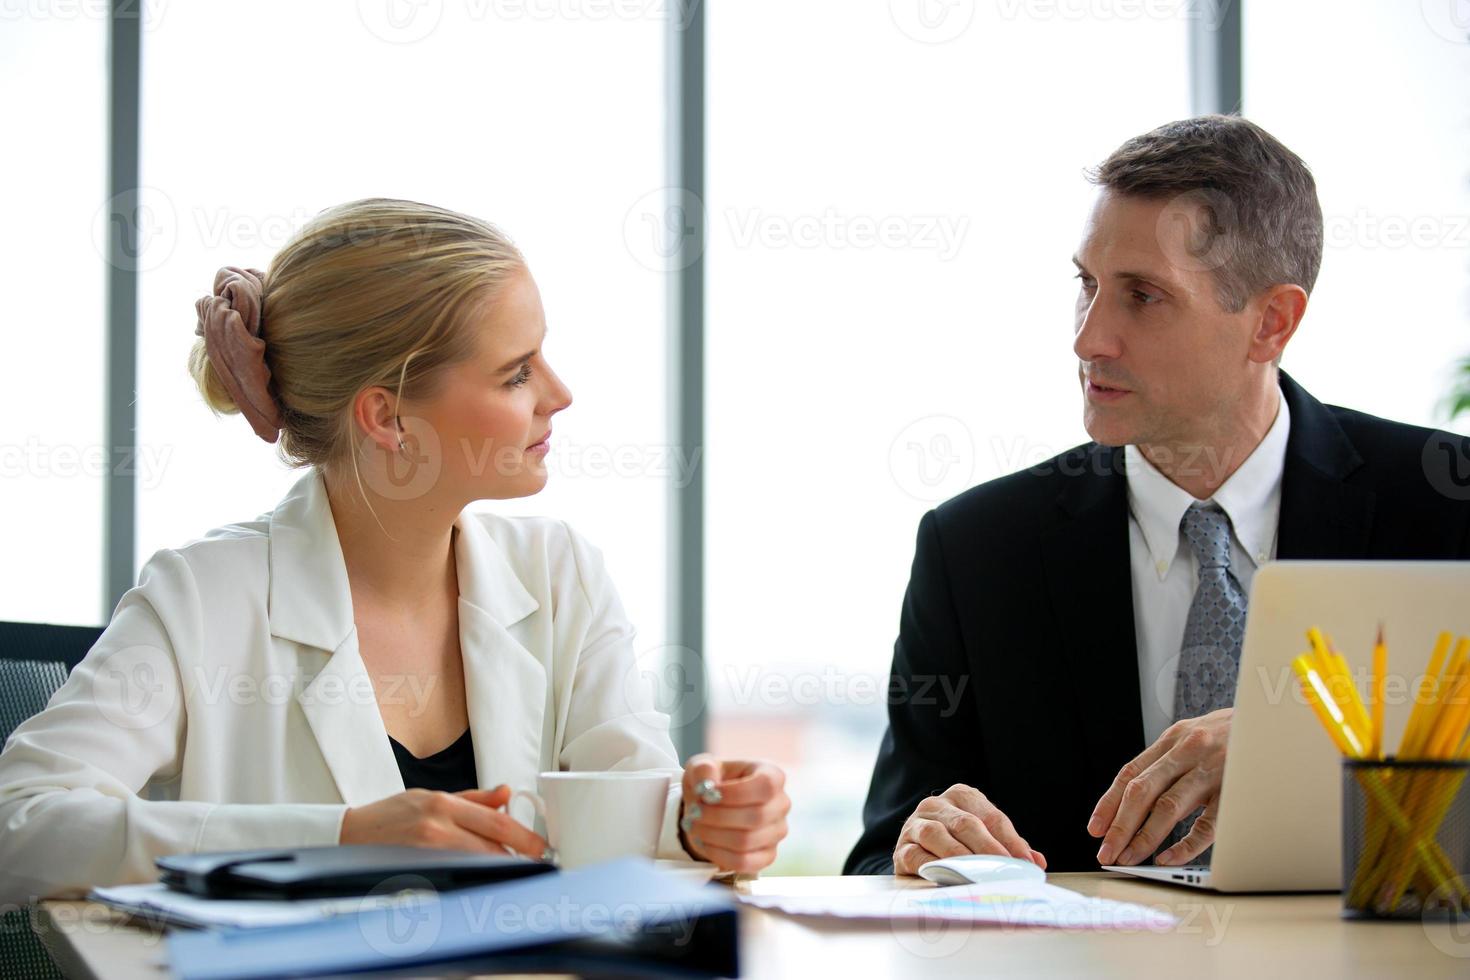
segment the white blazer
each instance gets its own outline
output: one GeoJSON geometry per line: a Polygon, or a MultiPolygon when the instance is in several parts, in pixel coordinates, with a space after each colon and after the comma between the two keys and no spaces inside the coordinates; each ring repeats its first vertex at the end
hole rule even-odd
{"type": "MultiPolygon", "coordinates": [[[[344,560],[320,472],[313,468],[272,511],[251,522],[220,527],[180,548],[157,551],[121,600],[102,636],[43,711],[18,727],[0,755],[0,903],[83,894],[89,886],[156,880],[155,857],[178,852],[337,843],[344,812],[405,790],[371,683],[360,657],[344,560]]],[[[671,779],[658,856],[685,859],[676,824],[681,774],[666,716],[657,710],[635,662],[634,634],[598,551],[557,519],[496,517],[466,511],[455,521],[459,627],[469,719],[480,786],[534,790],[539,771],[668,769],[671,779]]],[[[525,799],[509,807],[516,819],[545,833],[525,799]]]]}

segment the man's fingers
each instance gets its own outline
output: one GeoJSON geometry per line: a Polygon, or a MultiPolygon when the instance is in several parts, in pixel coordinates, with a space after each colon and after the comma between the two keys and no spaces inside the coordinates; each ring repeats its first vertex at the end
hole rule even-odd
{"type": "Polygon", "coordinates": [[[1218,808],[1218,797],[1212,799],[1201,814],[1195,821],[1189,832],[1182,840],[1163,851],[1156,858],[1156,863],[1167,865],[1185,864],[1198,858],[1214,841],[1218,808]]]}
{"type": "Polygon", "coordinates": [[[1047,860],[1020,836],[1008,816],[973,787],[956,783],[943,793],[923,799],[905,824],[894,852],[895,874],[913,874],[923,864],[936,859],[967,854],[989,854],[1016,857],[1031,861],[1044,869],[1047,860]]]}
{"type": "Polygon", "coordinates": [[[1188,771],[1158,796],[1142,826],[1117,857],[1114,863],[1125,865],[1136,864],[1148,857],[1178,823],[1211,797],[1214,787],[1210,778],[1199,770],[1188,771]]]}
{"type": "Polygon", "coordinates": [[[939,795],[931,796],[920,802],[919,808],[939,813],[949,807],[957,807],[978,816],[982,816],[993,807],[987,797],[976,788],[963,784],[955,784],[939,795]]]}
{"type": "Polygon", "coordinates": [[[1003,813],[991,807],[984,818],[957,807],[950,807],[938,812],[934,818],[943,824],[953,838],[968,849],[968,853],[1008,855],[1030,859],[1031,849],[1019,836],[1003,813]]]}
{"type": "Polygon", "coordinates": [[[928,862],[935,859],[933,855],[923,849],[920,845],[910,842],[902,842],[896,847],[893,857],[894,874],[899,875],[915,875],[919,867],[928,862]]]}
{"type": "Polygon", "coordinates": [[[1112,864],[1136,835],[1159,798],[1181,775],[1185,769],[1171,753],[1166,753],[1124,786],[1119,804],[1107,830],[1098,853],[1099,864],[1112,864]]]}
{"type": "Polygon", "coordinates": [[[1032,848],[1016,831],[1009,817],[999,810],[993,810],[991,815],[985,819],[985,825],[990,829],[992,834],[1011,856],[1027,860],[1031,859],[1032,848]]]}
{"type": "Polygon", "coordinates": [[[934,819],[919,817],[911,817],[900,839],[917,843],[924,849],[938,858],[974,853],[965,845],[954,838],[944,824],[934,819]]]}
{"type": "Polygon", "coordinates": [[[979,816],[954,806],[949,806],[942,809],[937,810],[925,819],[936,821],[943,825],[951,837],[966,848],[966,853],[1005,853],[1005,847],[999,844],[979,816]]]}
{"type": "Polygon", "coordinates": [[[938,858],[920,845],[911,841],[903,841],[897,846],[894,856],[894,867],[896,875],[915,875],[920,866],[938,858]]]}
{"type": "Polygon", "coordinates": [[[1101,837],[1113,822],[1127,786],[1157,761],[1166,751],[1162,737],[1131,761],[1123,766],[1108,789],[1100,799],[1087,823],[1087,830],[1094,837],[1101,837]]]}

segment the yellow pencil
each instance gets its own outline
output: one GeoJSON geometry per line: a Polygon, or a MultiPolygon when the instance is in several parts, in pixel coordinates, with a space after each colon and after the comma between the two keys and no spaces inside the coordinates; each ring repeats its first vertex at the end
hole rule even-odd
{"type": "MultiPolygon", "coordinates": [[[[1402,808],[1414,826],[1407,839],[1399,838],[1375,862],[1361,889],[1355,888],[1354,893],[1365,900],[1368,893],[1376,890],[1381,908],[1396,908],[1422,861],[1427,872],[1442,885],[1448,882],[1462,903],[1470,903],[1470,893],[1451,871],[1447,876],[1434,872],[1453,869],[1436,844],[1426,849],[1422,845],[1433,841],[1448,807],[1464,777],[1460,775],[1413,772],[1401,788],[1402,808]]],[[[1470,704],[1465,697],[1470,688],[1470,638],[1461,637],[1441,676],[1439,669],[1450,646],[1450,634],[1441,634],[1420,690],[1429,696],[1420,698],[1411,716],[1411,729],[1406,731],[1400,757],[1430,760],[1452,758],[1470,720],[1470,704]]]]}
{"type": "Polygon", "coordinates": [[[1434,677],[1430,691],[1430,698],[1419,720],[1420,724],[1412,744],[1405,745],[1403,758],[1434,758],[1431,752],[1433,742],[1448,708],[1449,696],[1470,660],[1470,638],[1461,637],[1442,675],[1434,677]]]}
{"type": "Polygon", "coordinates": [[[1319,660],[1323,665],[1322,675],[1329,691],[1340,707],[1348,723],[1352,727],[1364,749],[1365,758],[1372,740],[1372,724],[1346,660],[1333,644],[1330,636],[1325,636],[1319,631],[1310,631],[1309,640],[1315,632],[1314,645],[1318,645],[1319,660]]]}
{"type": "Polygon", "coordinates": [[[1375,646],[1373,663],[1374,675],[1372,693],[1372,728],[1371,751],[1373,757],[1382,760],[1384,705],[1384,695],[1387,655],[1382,624],[1380,623],[1375,646]]]}
{"type": "MultiPolygon", "coordinates": [[[[1348,889],[1350,905],[1361,908],[1375,899],[1379,908],[1394,908],[1408,886],[1416,881],[1430,893],[1448,884],[1461,902],[1470,905],[1470,891],[1455,877],[1454,868],[1434,837],[1460,781],[1433,773],[1410,773],[1390,786],[1382,772],[1367,770],[1355,774],[1371,803],[1367,831],[1353,882],[1348,889]]],[[[1307,631],[1312,650],[1291,662],[1310,707],[1343,756],[1359,759],[1382,760],[1387,651],[1381,623],[1374,651],[1370,717],[1342,655],[1317,628],[1307,631]]],[[[1440,636],[1404,738],[1404,747],[1414,746],[1416,758],[1445,758],[1470,745],[1470,638],[1462,638],[1447,666],[1444,662],[1452,637],[1440,636]]]]}
{"type": "Polygon", "coordinates": [[[1430,710],[1429,706],[1438,683],[1438,677],[1454,637],[1448,632],[1441,632],[1438,637],[1425,673],[1418,686],[1408,723],[1401,741],[1398,758],[1402,759],[1415,758],[1414,750],[1419,740],[1419,735],[1425,713],[1430,710]]]}
{"type": "Polygon", "coordinates": [[[1348,722],[1341,708],[1333,697],[1322,677],[1312,664],[1310,656],[1303,654],[1293,660],[1292,666],[1300,681],[1309,704],[1342,754],[1354,758],[1362,758],[1363,746],[1356,733],[1348,722]]]}

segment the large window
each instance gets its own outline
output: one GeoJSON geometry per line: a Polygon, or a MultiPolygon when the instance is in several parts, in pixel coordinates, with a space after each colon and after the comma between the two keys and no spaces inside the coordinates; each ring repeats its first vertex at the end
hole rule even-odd
{"type": "MultiPolygon", "coordinates": [[[[781,762],[795,807],[776,872],[834,872],[853,843],[885,715],[886,678],[919,517],[940,500],[1084,442],[1072,346],[1072,253],[1093,193],[1082,173],[1130,136],[1190,113],[1189,35],[1195,18],[1222,16],[1220,4],[915,0],[559,2],[153,3],[143,7],[139,243],[137,450],[104,446],[108,21],[93,8],[33,4],[0,17],[0,84],[0,123],[17,148],[0,162],[7,231],[0,242],[9,363],[0,441],[8,562],[0,573],[0,619],[102,623],[103,483],[116,466],[132,466],[138,490],[135,566],[220,524],[259,517],[298,479],[239,417],[213,418],[186,372],[196,301],[222,264],[261,266],[320,209],[368,195],[417,198],[494,220],[523,247],[541,287],[551,329],[546,352],[576,397],[558,423],[549,489],[533,498],[477,506],[564,517],[602,547],[640,634],[640,683],[668,656],[668,488],[705,468],[705,694],[674,704],[677,724],[705,724],[713,751],[781,762]],[[691,207],[705,210],[705,438],[686,455],[669,450],[668,395],[671,379],[666,307],[691,207]],[[705,199],[668,188],[668,19],[706,16],[705,199]]],[[[1284,365],[1320,398],[1411,422],[1442,425],[1452,363],[1470,351],[1470,133],[1462,123],[1470,37],[1454,3],[1249,4],[1243,9],[1244,111],[1303,156],[1317,177],[1328,234],[1321,277],[1284,365]]]]}
{"type": "Polygon", "coordinates": [[[6,345],[4,391],[0,416],[0,479],[6,561],[0,564],[0,619],[96,625],[103,619],[103,490],[107,472],[136,462],[107,448],[104,427],[105,358],[104,303],[109,208],[106,200],[107,19],[91,14],[84,5],[4,15],[0,22],[0,89],[9,95],[0,102],[0,131],[6,134],[6,152],[0,155],[0,192],[6,232],[0,236],[0,268],[4,269],[0,306],[6,345]]]}
{"type": "MultiPolygon", "coordinates": [[[[1324,257],[1308,312],[1282,364],[1322,400],[1411,423],[1444,426],[1443,405],[1454,361],[1470,351],[1470,129],[1466,125],[1463,94],[1470,85],[1470,26],[1464,6],[1452,3],[1390,4],[1355,0],[1331,5],[1248,3],[1243,10],[1244,85],[1247,114],[1300,154],[1314,173],[1324,214],[1324,257]],[[1331,88],[1331,98],[1301,99],[1302,79],[1316,79],[1331,88]],[[1362,71],[1364,57],[1374,66],[1362,71]]],[[[1470,417],[1457,423],[1470,432],[1470,417]]]]}
{"type": "Polygon", "coordinates": [[[663,22],[654,14],[626,18],[593,5],[583,20],[570,8],[529,4],[305,4],[274,0],[248,4],[170,4],[143,40],[143,184],[162,229],[141,273],[139,414],[141,443],[168,460],[155,482],[140,488],[138,562],[222,523],[253,518],[274,506],[296,478],[238,416],[216,419],[202,403],[186,369],[197,297],[207,293],[217,266],[265,264],[295,229],[324,207],[366,196],[406,197],[465,211],[498,223],[523,248],[542,292],[549,322],[548,358],[574,392],[574,405],[558,418],[548,490],[527,500],[481,504],[503,513],[543,513],[565,518],[601,547],[648,647],[657,647],[664,627],[664,282],[625,246],[624,220],[633,204],[662,183],[663,22]]]}
{"type": "Polygon", "coordinates": [[[973,484],[1006,473],[1084,441],[1072,351],[1073,252],[1092,193],[1082,174],[1128,136],[1190,113],[1184,18],[1071,17],[1064,6],[831,3],[738,3],[709,8],[708,672],[711,688],[711,742],[719,750],[765,752],[788,767],[794,810],[777,870],[833,873],[858,836],[861,809],[885,716],[886,679],[918,521],[925,509],[973,484]]]}

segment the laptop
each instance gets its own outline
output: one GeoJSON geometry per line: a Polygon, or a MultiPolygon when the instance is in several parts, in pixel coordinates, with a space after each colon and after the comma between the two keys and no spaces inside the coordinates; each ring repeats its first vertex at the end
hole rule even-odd
{"type": "Polygon", "coordinates": [[[1398,746],[1418,684],[1438,633],[1470,634],[1470,562],[1357,562],[1279,561],[1265,565],[1253,576],[1214,844],[1209,865],[1105,867],[1134,876],[1223,892],[1341,891],[1342,881],[1341,826],[1341,756],[1303,698],[1290,664],[1293,658],[1309,649],[1305,631],[1313,625],[1322,629],[1345,658],[1367,703],[1374,637],[1382,622],[1389,657],[1385,699],[1384,746],[1390,755],[1398,746]]]}

